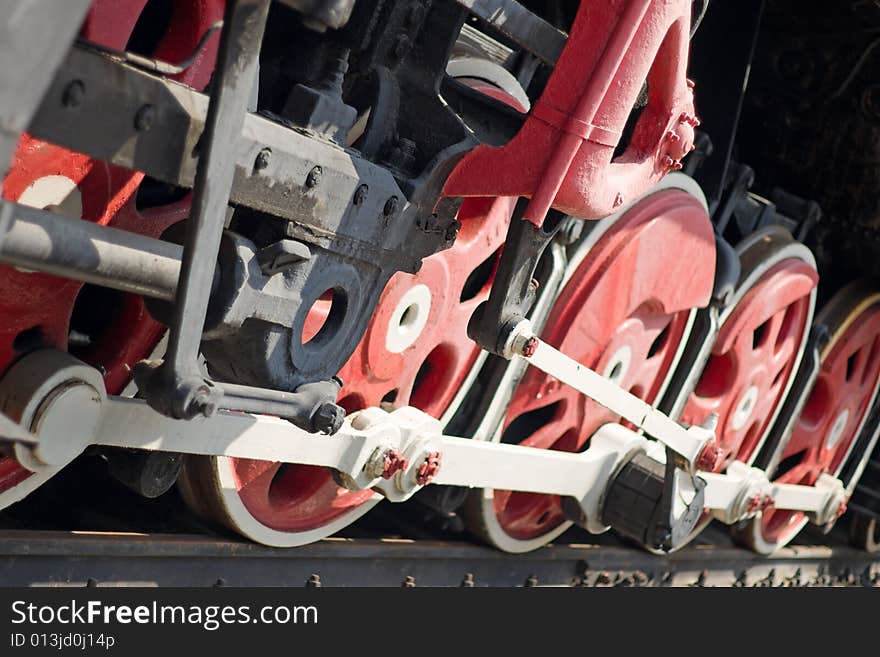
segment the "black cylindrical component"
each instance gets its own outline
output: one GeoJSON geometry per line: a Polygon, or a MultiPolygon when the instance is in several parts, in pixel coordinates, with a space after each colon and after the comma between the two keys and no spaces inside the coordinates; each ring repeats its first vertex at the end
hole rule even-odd
{"type": "Polygon", "coordinates": [[[613,528],[619,533],[651,549],[675,549],[687,539],[701,516],[703,508],[703,496],[701,487],[688,508],[682,513],[672,513],[671,517],[664,518],[665,508],[663,502],[665,475],[665,465],[642,452],[638,453],[625,463],[608,486],[602,510],[603,522],[613,528]]]}
{"type": "Polygon", "coordinates": [[[181,470],[183,459],[182,454],[164,452],[119,449],[105,453],[110,474],[118,481],[130,489],[146,498],[156,498],[168,491],[176,482],[181,470]]]}
{"type": "Polygon", "coordinates": [[[82,220],[65,218],[48,212],[4,201],[0,211],[9,216],[9,227],[0,238],[0,262],[33,271],[37,271],[124,291],[169,301],[174,299],[181,266],[182,249],[179,245],[82,220]]]}

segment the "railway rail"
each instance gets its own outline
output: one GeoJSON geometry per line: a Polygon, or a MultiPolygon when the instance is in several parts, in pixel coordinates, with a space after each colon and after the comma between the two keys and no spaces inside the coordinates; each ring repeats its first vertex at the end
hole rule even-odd
{"type": "Polygon", "coordinates": [[[710,532],[709,540],[669,555],[659,556],[610,540],[597,542],[595,537],[582,537],[587,543],[559,542],[524,555],[510,555],[471,543],[393,538],[331,538],[292,550],[269,548],[242,541],[193,535],[7,530],[0,532],[0,580],[7,586],[154,586],[166,587],[265,586],[378,586],[389,587],[432,586],[461,587],[479,586],[534,587],[538,586],[765,587],[849,586],[880,587],[880,555],[871,555],[840,543],[840,537],[809,536],[767,558],[724,541],[724,536],[710,532]]]}

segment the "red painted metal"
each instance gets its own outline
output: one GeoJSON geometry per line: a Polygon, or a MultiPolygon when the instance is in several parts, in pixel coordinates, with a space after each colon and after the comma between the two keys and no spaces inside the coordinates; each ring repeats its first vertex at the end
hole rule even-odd
{"type": "MultiPolygon", "coordinates": [[[[109,165],[55,145],[24,135],[19,143],[12,166],[2,185],[3,199],[17,200],[37,181],[48,176],[61,176],[76,184],[82,199],[82,219],[157,237],[170,225],[187,217],[189,209],[188,201],[140,212],[136,207],[135,194],[144,174],[109,165]]],[[[10,267],[0,267],[0,371],[4,370],[33,343],[66,350],[72,312],[82,283],[37,273],[25,273],[10,267]]],[[[129,380],[131,366],[149,353],[162,334],[163,328],[150,318],[139,296],[124,295],[118,307],[107,310],[113,313],[112,320],[96,344],[77,353],[78,357],[102,369],[108,392],[119,393],[129,380]]],[[[223,17],[224,0],[201,0],[193,3],[175,3],[174,12],[154,55],[175,63],[189,55],[206,29],[223,17]]],[[[146,4],[146,0],[95,0],[80,33],[85,38],[115,50],[125,47],[146,4]]],[[[207,83],[216,57],[217,40],[212,38],[192,66],[177,77],[181,81],[201,88],[207,83]]],[[[0,493],[9,490],[29,477],[30,473],[10,458],[0,458],[0,493]]]]}
{"type": "Polygon", "coordinates": [[[519,134],[502,148],[480,146],[465,156],[445,184],[445,196],[518,196],[532,199],[523,218],[541,226],[550,207],[587,219],[603,218],[623,203],[641,195],[677,164],[692,148],[696,118],[692,86],[686,78],[691,6],[690,0],[608,0],[604,2],[582,2],[564,50],[543,93],[519,134]],[[649,98],[621,155],[615,157],[629,116],[647,80],[649,98]]]}
{"type": "MultiPolygon", "coordinates": [[[[664,190],[645,199],[624,214],[593,247],[559,297],[542,337],[550,344],[581,363],[615,380],[625,389],[645,400],[655,401],[675,361],[686,332],[691,310],[708,303],[714,273],[715,251],[712,228],[704,208],[690,194],[677,190],[664,190]],[[615,372],[617,362],[622,362],[621,369],[615,372]]],[[[579,451],[602,424],[619,421],[619,417],[540,371],[529,368],[509,405],[502,440],[539,448],[579,451]]],[[[494,509],[500,525],[510,536],[522,540],[534,539],[552,531],[565,520],[559,497],[507,491],[494,491],[494,509]]]]}
{"type": "MultiPolygon", "coordinates": [[[[782,483],[813,485],[822,473],[838,474],[858,435],[858,431],[870,410],[870,404],[880,376],[880,305],[876,302],[852,320],[823,359],[819,375],[781,458],[787,468],[775,480],[782,483]],[[836,439],[830,438],[834,426],[843,416],[845,420],[838,429],[836,439]]],[[[761,530],[764,540],[771,544],[787,542],[800,528],[804,515],[796,512],[773,509],[764,512],[761,519],[761,530]]]]}
{"type": "Polygon", "coordinates": [[[392,478],[396,473],[407,468],[408,466],[408,461],[399,450],[393,449],[385,453],[382,474],[382,478],[387,480],[392,478]]]}
{"type": "MultiPolygon", "coordinates": [[[[212,25],[223,19],[225,0],[187,0],[173,3],[167,26],[152,53],[143,53],[160,60],[174,64],[181,62],[192,54],[203,35],[212,25]]],[[[148,0],[94,0],[83,26],[82,37],[113,49],[124,49],[148,3],[148,0]]],[[[172,79],[201,90],[207,85],[215,63],[219,41],[219,32],[215,32],[197,55],[189,68],[172,79]]]]}
{"type": "Polygon", "coordinates": [[[719,414],[715,442],[721,454],[712,466],[700,469],[722,472],[734,459],[750,464],[768,429],[777,408],[783,401],[787,383],[791,378],[796,355],[806,336],[811,293],[818,281],[818,275],[814,267],[798,259],[789,259],[774,265],[745,295],[722,326],[705,369],[681,416],[683,422],[690,425],[701,425],[711,413],[719,414]],[[747,418],[736,414],[744,402],[747,394],[752,401],[747,418]]]}

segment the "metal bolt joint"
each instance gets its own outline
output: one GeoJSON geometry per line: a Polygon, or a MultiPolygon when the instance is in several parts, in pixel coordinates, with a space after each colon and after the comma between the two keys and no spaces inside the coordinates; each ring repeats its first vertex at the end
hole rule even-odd
{"type": "Polygon", "coordinates": [[[416,481],[419,486],[426,486],[436,475],[440,469],[442,457],[441,452],[431,452],[425,459],[419,467],[416,474],[416,481]]]}
{"type": "Polygon", "coordinates": [[[345,411],[337,405],[331,402],[325,402],[315,411],[311,419],[311,423],[313,431],[330,435],[337,433],[342,426],[345,418],[345,411]]]}
{"type": "Polygon", "coordinates": [[[706,444],[700,453],[697,459],[696,466],[698,470],[713,472],[716,471],[721,464],[724,454],[715,441],[713,440],[706,444]]]}

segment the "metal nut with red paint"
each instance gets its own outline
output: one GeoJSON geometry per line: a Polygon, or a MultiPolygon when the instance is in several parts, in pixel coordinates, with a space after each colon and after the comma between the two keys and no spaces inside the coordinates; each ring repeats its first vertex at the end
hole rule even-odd
{"type": "Polygon", "coordinates": [[[764,499],[761,495],[756,495],[748,499],[747,508],[746,506],[747,511],[750,515],[756,513],[764,508],[764,499]]]}
{"type": "Polygon", "coordinates": [[[398,472],[405,469],[408,465],[408,461],[398,449],[389,449],[384,454],[381,477],[386,480],[390,479],[398,472]]]}
{"type": "Polygon", "coordinates": [[[530,337],[523,345],[521,352],[523,356],[527,358],[533,356],[536,351],[538,347],[538,339],[535,337],[530,337]]]}
{"type": "Polygon", "coordinates": [[[697,469],[705,471],[715,472],[723,458],[723,451],[718,447],[717,442],[713,441],[706,444],[699,456],[697,460],[697,469]]]}
{"type": "Polygon", "coordinates": [[[416,480],[419,486],[426,486],[436,475],[440,469],[442,457],[441,452],[432,452],[427,455],[425,459],[419,467],[416,474],[416,480]]]}

